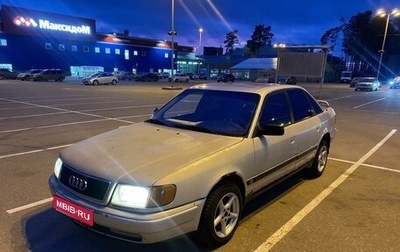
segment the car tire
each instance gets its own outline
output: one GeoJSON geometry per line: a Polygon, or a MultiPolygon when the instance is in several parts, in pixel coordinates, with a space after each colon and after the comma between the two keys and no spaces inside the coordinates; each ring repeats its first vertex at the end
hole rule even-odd
{"type": "Polygon", "coordinates": [[[117,83],[117,81],[116,80],[112,80],[111,84],[114,85],[118,84],[117,83]]]}
{"type": "Polygon", "coordinates": [[[98,85],[100,83],[96,80],[94,80],[93,83],[93,85],[98,85]]]}
{"type": "Polygon", "coordinates": [[[226,243],[231,239],[237,228],[241,216],[242,208],[242,196],[238,187],[232,183],[227,183],[218,187],[211,192],[207,198],[204,206],[196,236],[197,240],[205,244],[212,246],[220,246],[226,243]]]}
{"type": "Polygon", "coordinates": [[[321,176],[325,170],[328,159],[329,148],[328,144],[326,140],[322,140],[319,145],[316,155],[310,168],[307,169],[307,173],[308,177],[312,178],[316,178],[321,176]]]}

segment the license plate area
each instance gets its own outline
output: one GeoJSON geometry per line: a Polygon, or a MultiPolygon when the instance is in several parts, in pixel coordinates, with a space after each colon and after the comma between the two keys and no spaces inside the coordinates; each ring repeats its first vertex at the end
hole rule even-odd
{"type": "Polygon", "coordinates": [[[57,196],[53,196],[53,208],[58,211],[74,219],[87,225],[92,227],[94,224],[94,213],[93,211],[73,203],[57,196]]]}

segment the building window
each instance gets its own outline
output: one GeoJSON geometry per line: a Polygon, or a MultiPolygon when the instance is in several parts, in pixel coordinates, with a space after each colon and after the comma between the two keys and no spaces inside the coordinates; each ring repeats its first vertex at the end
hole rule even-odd
{"type": "Polygon", "coordinates": [[[144,58],[146,55],[146,51],[142,51],[141,54],[144,58]]]}
{"type": "Polygon", "coordinates": [[[59,44],[59,50],[61,51],[65,51],[65,45],[63,44],[59,44]]]}
{"type": "Polygon", "coordinates": [[[0,46],[7,46],[7,40],[5,39],[0,39],[0,46]]]}
{"type": "Polygon", "coordinates": [[[120,49],[116,48],[115,50],[115,54],[118,55],[120,55],[120,49]]]}
{"type": "Polygon", "coordinates": [[[100,48],[99,47],[95,47],[94,51],[95,49],[95,53],[100,53],[100,48]]]}
{"type": "Polygon", "coordinates": [[[127,50],[124,50],[124,56],[126,60],[129,60],[129,50],[125,49],[127,50]]]}
{"type": "Polygon", "coordinates": [[[165,53],[164,56],[165,58],[169,58],[169,53],[165,53]]]}
{"type": "Polygon", "coordinates": [[[47,50],[51,50],[52,48],[52,44],[50,43],[45,43],[45,49],[47,50]]]}
{"type": "Polygon", "coordinates": [[[110,48],[105,48],[105,52],[106,54],[110,54],[110,50],[111,52],[110,48]]]}
{"type": "Polygon", "coordinates": [[[133,51],[133,55],[136,56],[138,56],[138,51],[133,51]]]}
{"type": "Polygon", "coordinates": [[[77,46],[76,45],[73,45],[72,44],[71,49],[73,52],[77,52],[77,46]]]}
{"type": "Polygon", "coordinates": [[[84,52],[89,52],[89,46],[84,46],[83,49],[84,52]]]}

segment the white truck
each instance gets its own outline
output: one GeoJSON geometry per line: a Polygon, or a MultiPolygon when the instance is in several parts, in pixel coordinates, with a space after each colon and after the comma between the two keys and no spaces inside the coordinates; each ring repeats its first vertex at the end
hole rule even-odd
{"type": "Polygon", "coordinates": [[[353,72],[351,71],[342,71],[341,74],[340,80],[341,82],[345,82],[349,83],[352,79],[353,72]]]}

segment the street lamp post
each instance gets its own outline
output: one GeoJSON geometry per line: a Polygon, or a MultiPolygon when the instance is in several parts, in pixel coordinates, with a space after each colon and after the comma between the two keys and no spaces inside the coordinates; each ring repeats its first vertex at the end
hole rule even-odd
{"type": "Polygon", "coordinates": [[[382,9],[380,9],[377,11],[377,15],[382,17],[386,16],[386,22],[384,34],[383,38],[382,47],[380,51],[380,55],[377,72],[377,76],[375,77],[379,78],[382,62],[385,46],[387,34],[390,18],[391,15],[395,16],[399,16],[400,15],[400,11],[396,8],[390,13],[386,13],[386,11],[382,9]]]}
{"type": "Polygon", "coordinates": [[[199,40],[198,51],[198,55],[201,55],[201,50],[202,38],[202,34],[203,30],[201,27],[199,30],[199,40]]]}
{"type": "Polygon", "coordinates": [[[174,67],[174,38],[175,34],[174,21],[174,0],[171,0],[171,78],[173,77],[174,67]]]}

